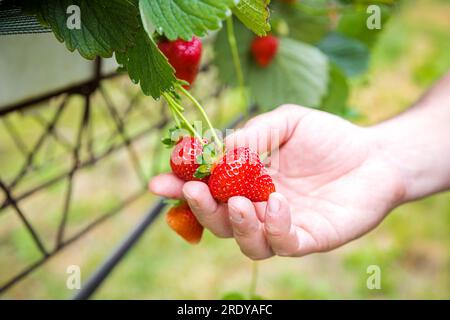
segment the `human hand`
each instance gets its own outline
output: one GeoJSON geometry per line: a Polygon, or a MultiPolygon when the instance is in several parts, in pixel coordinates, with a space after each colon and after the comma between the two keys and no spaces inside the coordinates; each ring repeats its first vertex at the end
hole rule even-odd
{"type": "Polygon", "coordinates": [[[171,174],[162,174],[152,179],[148,187],[153,193],[170,198],[185,198],[201,224],[220,237],[234,237],[243,253],[253,259],[263,259],[274,255],[287,256],[300,256],[315,252],[327,251],[340,246],[364,234],[378,225],[389,211],[403,200],[404,186],[397,169],[384,158],[384,152],[379,152],[380,145],[370,130],[356,126],[338,117],[326,113],[292,105],[285,105],[273,111],[258,116],[249,121],[246,126],[225,139],[227,146],[248,145],[260,153],[272,150],[271,157],[279,160],[270,164],[269,171],[275,183],[277,192],[270,195],[268,202],[254,203],[243,197],[231,197],[227,204],[217,203],[212,197],[206,184],[194,181],[186,183],[171,174]],[[279,140],[272,139],[267,135],[274,130],[279,130],[279,140]]]}

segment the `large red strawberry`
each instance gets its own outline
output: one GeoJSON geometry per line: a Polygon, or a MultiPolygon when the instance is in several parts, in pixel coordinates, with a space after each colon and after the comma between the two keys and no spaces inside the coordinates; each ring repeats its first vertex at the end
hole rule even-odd
{"type": "Polygon", "coordinates": [[[191,85],[193,84],[199,70],[202,51],[202,43],[200,39],[194,36],[190,41],[187,41],[180,39],[174,41],[170,41],[166,39],[161,40],[158,44],[159,48],[168,59],[170,64],[175,68],[177,78],[186,81],[191,85]]]}
{"type": "Polygon", "coordinates": [[[197,178],[193,176],[200,164],[198,162],[198,157],[202,154],[203,150],[203,146],[201,142],[198,138],[193,137],[185,136],[176,144],[172,152],[170,160],[170,165],[174,174],[181,179],[185,181],[201,181],[206,182],[209,177],[197,178]]]}
{"type": "Polygon", "coordinates": [[[198,221],[185,201],[178,205],[171,208],[167,213],[166,220],[169,226],[177,233],[183,238],[187,241],[192,244],[198,243],[201,239],[203,231],[203,227],[198,221]]]}
{"type": "Polygon", "coordinates": [[[220,161],[214,167],[210,176],[208,184],[212,195],[217,200],[223,202],[227,202],[230,197],[237,196],[243,196],[254,202],[267,201],[270,194],[276,190],[271,177],[268,174],[257,153],[253,152],[248,148],[240,147],[228,151],[220,161]]]}
{"type": "Polygon", "coordinates": [[[251,45],[251,52],[255,60],[259,66],[263,67],[267,67],[272,61],[276,54],[278,50],[279,42],[278,38],[271,35],[266,35],[268,36],[258,37],[254,38],[251,45]]]}

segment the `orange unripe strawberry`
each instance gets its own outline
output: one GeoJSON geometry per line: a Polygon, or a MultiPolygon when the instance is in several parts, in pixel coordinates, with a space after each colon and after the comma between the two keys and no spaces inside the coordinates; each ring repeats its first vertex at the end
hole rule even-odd
{"type": "Polygon", "coordinates": [[[195,217],[187,203],[188,202],[183,201],[178,205],[171,208],[167,213],[166,220],[169,226],[184,239],[188,242],[192,244],[197,244],[201,239],[204,228],[198,221],[196,217],[195,217]]]}

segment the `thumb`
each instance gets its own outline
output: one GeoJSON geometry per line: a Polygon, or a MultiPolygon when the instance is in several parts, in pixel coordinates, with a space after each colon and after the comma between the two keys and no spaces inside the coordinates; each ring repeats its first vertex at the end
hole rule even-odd
{"type": "Polygon", "coordinates": [[[265,216],[265,227],[266,237],[269,245],[272,249],[274,253],[280,256],[302,256],[312,252],[316,251],[316,243],[312,235],[305,230],[293,224],[289,204],[286,198],[281,194],[276,192],[271,194],[269,198],[265,216]]]}
{"type": "Polygon", "coordinates": [[[244,128],[233,132],[226,137],[225,142],[227,149],[233,149],[237,147],[248,147],[258,153],[262,153],[276,150],[289,139],[295,129],[298,122],[307,114],[313,111],[307,108],[295,105],[283,105],[272,111],[262,114],[253,118],[247,122],[244,128]]]}

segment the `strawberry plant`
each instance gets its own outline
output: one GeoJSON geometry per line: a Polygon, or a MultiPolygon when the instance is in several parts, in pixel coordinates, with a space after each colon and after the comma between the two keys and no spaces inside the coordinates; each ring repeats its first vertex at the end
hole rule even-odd
{"type": "MultiPolygon", "coordinates": [[[[230,196],[243,195],[255,201],[264,201],[274,189],[270,176],[266,174],[257,154],[247,149],[225,150],[201,104],[188,91],[197,77],[203,48],[201,37],[211,37],[215,54],[211,62],[218,68],[218,81],[232,87],[239,87],[245,104],[255,103],[262,111],[286,103],[295,103],[344,115],[348,114],[349,77],[361,74],[368,68],[369,54],[379,30],[367,31],[366,1],[360,0],[304,0],[300,1],[270,0],[46,0],[8,0],[2,2],[2,6],[13,4],[22,8],[25,13],[36,16],[43,25],[50,27],[57,39],[65,44],[68,50],[77,51],[86,59],[114,56],[122,71],[127,72],[133,83],[140,85],[143,93],[157,99],[164,97],[173,117],[176,129],[185,130],[187,134],[174,140],[172,136],[163,140],[167,144],[174,146],[170,163],[173,173],[185,181],[196,180],[208,183],[213,195],[217,200],[226,202],[230,196]],[[187,98],[199,113],[212,135],[208,141],[184,115],[183,96],[187,98]],[[67,28],[67,7],[74,4],[80,8],[81,28],[67,28]],[[230,163],[239,168],[230,167],[230,163]],[[251,165],[249,159],[255,160],[251,165]]],[[[382,23],[387,20],[394,0],[373,1],[382,9],[382,23]]]]}
{"type": "MultiPolygon", "coordinates": [[[[229,87],[240,88],[245,105],[254,104],[261,110],[272,109],[281,104],[292,103],[325,110],[344,116],[348,114],[349,78],[363,74],[368,68],[371,49],[380,30],[367,30],[367,0],[272,0],[213,0],[7,0],[1,2],[2,7],[13,4],[22,8],[23,12],[37,17],[41,23],[51,29],[58,41],[63,42],[69,51],[77,51],[86,59],[115,57],[121,71],[126,72],[133,82],[140,85],[143,93],[155,99],[163,98],[173,117],[175,127],[163,142],[173,147],[170,163],[173,173],[184,181],[198,180],[207,183],[215,199],[223,203],[235,195],[247,196],[251,201],[266,201],[270,193],[275,191],[275,186],[256,153],[246,147],[226,151],[201,103],[187,90],[193,85],[199,71],[202,52],[202,37],[208,37],[212,43],[214,54],[211,63],[218,71],[217,81],[229,87]],[[186,100],[194,107],[211,134],[207,138],[193,126],[184,113],[186,100]],[[80,8],[81,29],[72,29],[67,26],[67,8],[73,4],[80,8]],[[175,137],[171,134],[182,129],[185,134],[175,137]]],[[[200,241],[203,230],[186,203],[182,202],[169,209],[167,219],[168,225],[191,244],[200,241]]],[[[389,17],[394,0],[374,0],[369,3],[379,5],[383,24],[389,17]]]]}
{"type": "MultiPolygon", "coordinates": [[[[368,30],[366,24],[368,16],[366,12],[367,2],[362,0],[308,0],[298,1],[268,0],[93,0],[6,0],[0,5],[7,6],[12,3],[22,8],[25,13],[36,16],[43,25],[50,27],[58,40],[64,43],[69,51],[78,51],[84,58],[110,57],[114,55],[122,70],[128,73],[133,82],[140,85],[143,93],[156,99],[175,91],[181,80],[187,81],[183,84],[187,89],[194,81],[198,70],[202,47],[200,37],[212,37],[215,53],[213,60],[219,71],[219,80],[227,85],[240,87],[247,102],[256,103],[261,109],[271,109],[282,103],[295,103],[344,115],[347,110],[348,78],[362,73],[367,69],[370,50],[380,30],[368,30]],[[67,27],[67,7],[74,4],[80,8],[81,29],[72,29],[67,27]],[[219,31],[216,36],[211,31],[219,31]],[[222,28],[225,21],[227,28],[222,28]]],[[[377,0],[370,3],[380,5],[382,24],[388,19],[394,0],[377,0]]]]}

